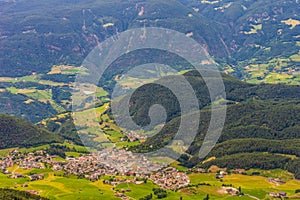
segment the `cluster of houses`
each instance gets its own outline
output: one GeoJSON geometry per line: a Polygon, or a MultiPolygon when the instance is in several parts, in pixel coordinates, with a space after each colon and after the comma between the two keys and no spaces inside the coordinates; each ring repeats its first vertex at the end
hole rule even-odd
{"type": "Polygon", "coordinates": [[[45,167],[44,163],[49,163],[50,157],[49,155],[45,156],[46,155],[44,151],[37,151],[34,153],[22,153],[16,150],[14,150],[9,153],[9,155],[0,159],[0,166],[2,173],[11,175],[8,177],[14,179],[20,178],[24,178],[28,177],[31,181],[41,180],[44,179],[44,174],[34,174],[26,176],[19,173],[11,172],[6,168],[12,167],[16,164],[19,168],[26,169],[34,169],[32,168],[39,169],[44,169],[45,167]]]}
{"type": "Polygon", "coordinates": [[[105,184],[109,184],[113,186],[115,186],[122,183],[127,183],[125,184],[132,183],[138,185],[144,183],[144,181],[139,180],[135,178],[133,179],[128,179],[118,178],[114,178],[111,180],[104,180],[103,183],[105,184]]]}
{"type": "Polygon", "coordinates": [[[68,162],[63,162],[57,163],[51,168],[56,171],[63,171],[67,174],[72,174],[77,176],[81,176],[92,181],[98,180],[99,179],[101,175],[109,174],[110,175],[117,175],[118,171],[115,169],[103,164],[98,161],[97,156],[96,156],[92,154],[88,154],[88,155],[77,157],[79,158],[67,158],[68,162]]]}
{"type": "Polygon", "coordinates": [[[190,184],[190,180],[188,176],[184,173],[183,172],[179,172],[177,169],[170,167],[163,169],[151,175],[150,178],[153,182],[161,187],[161,188],[169,190],[175,190],[184,187],[188,186],[190,184]]]}
{"type": "Polygon", "coordinates": [[[13,172],[9,174],[12,174],[8,177],[14,179],[22,178],[26,178],[27,177],[32,181],[43,180],[44,178],[44,174],[35,174],[26,176],[19,173],[15,173],[13,172]]]}
{"type": "Polygon", "coordinates": [[[20,167],[18,168],[26,169],[30,169],[34,168],[39,169],[43,169],[45,168],[44,163],[46,163],[46,159],[49,159],[42,155],[41,156],[41,151],[37,151],[35,154],[31,153],[25,154],[20,152],[16,150],[14,150],[10,152],[8,156],[1,158],[0,159],[0,168],[3,173],[8,174],[9,174],[9,170],[8,172],[7,168],[11,167],[15,164],[16,164],[20,167]]]}
{"type": "Polygon", "coordinates": [[[278,186],[286,183],[286,182],[279,178],[268,178],[268,181],[277,185],[278,186]]]}
{"type": "MultiPolygon", "coordinates": [[[[66,174],[72,174],[93,181],[99,180],[102,175],[111,175],[134,176],[140,179],[131,181],[132,183],[139,184],[144,183],[138,180],[150,178],[155,183],[163,188],[174,190],[189,185],[190,181],[188,177],[185,173],[177,171],[175,168],[166,168],[165,164],[158,163],[150,161],[144,156],[134,154],[130,151],[113,149],[107,149],[95,154],[86,154],[75,158],[67,157],[66,160],[58,161],[52,158],[56,156],[51,156],[42,150],[31,153],[23,153],[16,150],[9,153],[9,155],[0,159],[0,167],[3,173],[11,174],[10,178],[25,178],[22,174],[8,172],[7,168],[17,165],[19,168],[28,169],[44,169],[46,165],[50,167],[55,171],[62,171],[66,174]]],[[[28,176],[31,181],[44,179],[44,174],[35,174],[28,176]]],[[[118,184],[123,181],[120,181],[112,184],[118,184]]]]}
{"type": "Polygon", "coordinates": [[[46,154],[46,152],[42,150],[37,151],[33,153],[24,153],[17,151],[19,150],[14,150],[10,152],[8,156],[1,158],[0,159],[0,166],[2,170],[11,167],[16,164],[20,167],[18,168],[27,169],[34,169],[32,168],[39,169],[43,169],[45,168],[45,164],[50,164],[53,162],[51,161],[54,156],[49,156],[51,155],[46,154]]]}
{"type": "Polygon", "coordinates": [[[95,154],[88,154],[75,158],[67,158],[67,163],[66,161],[56,162],[52,164],[52,169],[56,171],[63,171],[68,174],[73,174],[79,176],[83,176],[90,180],[98,180],[101,175],[124,175],[128,176],[133,175],[140,177],[146,177],[155,171],[157,171],[166,165],[149,161],[146,157],[142,156],[136,155],[129,151],[113,149],[109,150],[107,149],[102,151],[95,154]]]}
{"type": "Polygon", "coordinates": [[[219,192],[222,194],[228,194],[234,196],[238,195],[239,194],[239,190],[233,187],[227,187],[223,186],[221,190],[219,192]]]}
{"type": "Polygon", "coordinates": [[[166,165],[159,163],[149,161],[145,156],[133,154],[132,152],[124,150],[119,150],[115,149],[109,150],[107,149],[100,152],[96,155],[97,159],[98,162],[112,168],[116,169],[119,173],[121,175],[131,175],[142,176],[149,175],[154,172],[166,166],[166,165]]]}
{"type": "Polygon", "coordinates": [[[271,192],[270,191],[269,196],[276,198],[282,198],[287,197],[287,193],[285,192],[271,192]]]}

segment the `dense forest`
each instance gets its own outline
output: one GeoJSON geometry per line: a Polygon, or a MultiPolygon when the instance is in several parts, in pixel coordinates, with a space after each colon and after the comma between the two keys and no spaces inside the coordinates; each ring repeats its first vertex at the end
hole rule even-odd
{"type": "Polygon", "coordinates": [[[209,153],[208,157],[212,156],[221,157],[226,155],[230,155],[238,153],[249,152],[249,153],[254,152],[266,152],[282,154],[293,155],[300,157],[300,139],[295,139],[277,140],[267,139],[253,138],[250,138],[246,139],[234,139],[223,142],[216,145],[213,150],[209,153]]]}
{"type": "MultiPolygon", "coordinates": [[[[265,84],[257,85],[247,84],[224,74],[224,84],[227,92],[226,97],[228,101],[228,105],[225,126],[219,142],[239,138],[254,138],[277,139],[284,139],[299,138],[300,104],[300,86],[272,85],[265,84]]],[[[159,88],[160,90],[149,84],[147,88],[137,95],[131,97],[132,103],[131,110],[132,116],[137,124],[144,124],[148,123],[147,118],[138,116],[148,116],[148,109],[156,102],[160,102],[164,105],[169,117],[167,123],[158,135],[148,139],[148,141],[140,146],[141,148],[152,145],[156,148],[164,146],[175,134],[179,125],[180,117],[176,118],[180,113],[180,109],[174,98],[164,91],[164,88],[159,88]],[[144,103],[146,98],[147,104],[144,103]]],[[[199,125],[199,133],[188,152],[192,155],[196,153],[199,148],[207,130],[210,118],[210,111],[209,107],[210,101],[208,93],[204,82],[201,77],[188,74],[187,78],[195,90],[199,100],[201,121],[199,125]]],[[[184,90],[181,94],[184,95],[184,90]]]]}
{"type": "Polygon", "coordinates": [[[300,179],[300,172],[299,170],[300,162],[299,158],[295,159],[292,159],[291,157],[283,155],[264,153],[237,153],[239,154],[235,154],[221,157],[214,160],[206,163],[204,164],[200,164],[201,167],[208,168],[213,165],[230,169],[257,169],[269,170],[272,169],[280,169],[287,170],[292,173],[295,174],[295,178],[300,179]]]}
{"type": "Polygon", "coordinates": [[[14,147],[26,147],[35,146],[63,141],[61,137],[58,134],[50,132],[44,129],[38,127],[22,119],[15,117],[7,115],[0,114],[0,134],[1,138],[0,145],[0,149],[14,147]]]}
{"type": "MultiPolygon", "coordinates": [[[[223,75],[224,83],[227,93],[227,111],[225,125],[221,136],[217,144],[207,157],[217,157],[215,161],[205,163],[206,167],[213,165],[224,166],[231,168],[250,168],[273,169],[278,168],[287,169],[295,174],[299,179],[299,173],[296,169],[299,164],[299,158],[293,160],[285,155],[293,155],[298,157],[300,154],[299,144],[300,134],[300,86],[288,86],[281,84],[272,85],[266,84],[257,85],[247,84],[227,75],[223,75]]],[[[167,123],[159,133],[153,137],[148,138],[146,142],[134,147],[129,148],[134,151],[145,152],[152,151],[167,145],[176,133],[180,123],[180,108],[176,106],[176,101],[170,97],[168,93],[163,92],[163,88],[149,99],[148,104],[142,104],[146,97],[150,97],[151,92],[155,91],[152,87],[156,86],[148,85],[148,88],[138,95],[133,96],[132,116],[136,123],[147,124],[147,118],[139,117],[147,115],[148,110],[154,103],[162,101],[168,101],[164,104],[169,117],[167,123]],[[144,114],[136,114],[141,111],[144,114]]],[[[193,156],[191,158],[183,156],[178,160],[187,167],[192,167],[202,162],[198,157],[198,153],[207,131],[210,120],[210,102],[207,98],[208,92],[201,77],[194,72],[190,72],[185,75],[195,90],[199,100],[201,109],[200,114],[201,120],[199,125],[199,129],[194,141],[187,151],[187,153],[193,156]]]]}

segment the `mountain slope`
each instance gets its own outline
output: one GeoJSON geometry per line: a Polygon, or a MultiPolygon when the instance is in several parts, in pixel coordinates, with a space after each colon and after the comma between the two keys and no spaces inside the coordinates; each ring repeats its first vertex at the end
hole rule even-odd
{"type": "MultiPolygon", "coordinates": [[[[209,156],[216,156],[221,157],[230,155],[220,161],[214,161],[205,165],[216,163],[228,163],[230,159],[238,159],[238,154],[247,152],[243,158],[249,159],[248,166],[250,169],[251,159],[256,159],[251,153],[260,152],[258,153],[267,152],[271,154],[290,154],[296,156],[300,155],[300,149],[290,144],[294,141],[298,143],[300,136],[300,86],[288,86],[281,84],[274,85],[268,84],[255,85],[245,83],[227,75],[223,75],[227,95],[228,105],[226,119],[223,131],[216,147],[212,151],[209,156]],[[234,145],[229,149],[228,146],[234,145]]],[[[134,99],[131,109],[133,118],[135,122],[142,125],[149,123],[145,117],[148,110],[155,101],[162,102],[167,100],[165,110],[171,114],[167,122],[161,131],[153,137],[148,138],[146,142],[134,147],[130,147],[132,151],[146,152],[154,150],[162,147],[169,143],[176,133],[180,123],[180,109],[177,107],[172,107],[174,99],[164,95],[163,91],[156,91],[160,95],[155,96],[153,102],[150,98],[147,104],[142,104],[148,92],[152,95],[153,90],[143,90],[143,95],[136,97],[141,97],[141,99],[134,99]],[[137,113],[142,112],[142,114],[137,113]]],[[[193,87],[200,101],[200,111],[201,121],[199,125],[199,129],[194,141],[186,152],[192,157],[186,160],[179,160],[185,165],[191,167],[201,162],[198,157],[198,153],[203,141],[210,122],[210,101],[206,98],[208,95],[205,85],[201,77],[194,72],[190,72],[184,75],[193,87]]],[[[268,158],[275,160],[285,159],[285,157],[279,157],[276,155],[272,155],[268,158]]],[[[238,166],[239,162],[235,164],[230,166],[238,166]]],[[[268,167],[276,167],[276,165],[271,165],[268,167]]]]}
{"type": "Polygon", "coordinates": [[[61,137],[56,134],[50,132],[43,129],[41,129],[30,123],[22,119],[15,117],[7,115],[0,114],[0,134],[1,138],[0,145],[0,149],[2,148],[17,147],[26,147],[33,146],[50,143],[56,142],[60,142],[62,141],[61,137]]]}
{"type": "Polygon", "coordinates": [[[21,76],[30,74],[35,71],[42,73],[49,71],[52,65],[71,64],[79,66],[86,55],[99,43],[108,37],[131,28],[150,26],[155,26],[173,29],[190,35],[207,49],[214,56],[237,67],[236,72],[240,71],[236,61],[249,61],[255,58],[259,62],[275,57],[289,57],[300,50],[297,44],[300,26],[296,25],[299,18],[299,2],[291,0],[283,2],[279,0],[273,1],[264,1],[244,0],[232,1],[226,0],[211,4],[205,3],[209,1],[179,0],[166,1],[156,0],[146,1],[142,0],[126,1],[98,1],[94,0],[86,1],[79,0],[75,2],[67,1],[27,1],[19,0],[17,1],[0,1],[0,10],[3,15],[0,22],[0,52],[2,56],[0,61],[3,67],[0,72],[0,76],[21,76]],[[295,21],[285,21],[290,19],[295,21]]]}

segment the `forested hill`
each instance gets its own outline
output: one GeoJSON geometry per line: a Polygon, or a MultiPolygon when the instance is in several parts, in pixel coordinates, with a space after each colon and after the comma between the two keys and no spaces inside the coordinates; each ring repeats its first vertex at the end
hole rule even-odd
{"type": "MultiPolygon", "coordinates": [[[[295,144],[299,144],[300,132],[300,86],[288,86],[281,84],[274,85],[264,84],[259,85],[247,84],[227,75],[223,75],[227,96],[227,114],[224,129],[216,147],[209,155],[209,157],[215,156],[221,158],[205,164],[207,166],[214,164],[221,166],[248,168],[254,167],[267,169],[274,168],[285,168],[287,162],[279,166],[278,163],[283,163],[283,160],[287,159],[291,161],[291,159],[284,156],[274,155],[275,154],[282,154],[293,155],[297,157],[300,155],[300,150],[295,144]],[[256,152],[262,153],[265,152],[272,154],[264,160],[261,165],[257,165],[253,162],[258,155],[251,155],[256,152]],[[238,160],[240,153],[249,153],[247,154],[242,154],[244,160],[240,163],[238,160]],[[276,165],[267,163],[277,163],[276,165]]],[[[201,108],[201,121],[197,136],[187,152],[192,157],[185,157],[179,160],[185,165],[191,167],[202,162],[198,158],[198,153],[208,128],[210,118],[209,99],[207,98],[208,92],[205,88],[205,84],[202,78],[193,72],[190,72],[185,75],[195,90],[198,96],[201,108]]],[[[172,102],[168,96],[164,96],[165,92],[159,91],[154,98],[158,101],[169,101],[163,105],[167,105],[166,110],[172,114],[168,122],[164,127],[159,134],[149,138],[146,142],[136,147],[132,147],[131,150],[145,152],[165,146],[174,136],[180,123],[180,117],[175,117],[180,114],[180,109],[171,105],[177,105],[172,102]]],[[[151,105],[151,99],[147,105],[141,103],[137,97],[132,107],[133,118],[136,122],[141,124],[146,123],[144,118],[139,118],[138,112],[142,112],[145,114],[151,105]]],[[[292,161],[298,163],[289,166],[297,169],[299,158],[292,161]]],[[[153,91],[148,88],[149,92],[153,91]]],[[[259,154],[262,158],[264,156],[259,154]]]]}
{"type": "Polygon", "coordinates": [[[34,146],[56,142],[62,142],[62,138],[58,135],[45,130],[38,127],[22,119],[15,117],[7,115],[0,114],[0,149],[14,147],[27,147],[34,146]]]}
{"type": "MultiPolygon", "coordinates": [[[[253,113],[256,111],[268,110],[269,114],[274,111],[275,111],[269,121],[274,126],[282,123],[279,118],[277,123],[272,121],[281,114],[289,115],[288,119],[293,117],[295,121],[300,118],[296,118],[297,115],[293,108],[296,110],[300,99],[300,86],[289,86],[282,84],[262,84],[258,85],[245,83],[231,76],[222,73],[222,76],[225,88],[227,105],[229,105],[227,118],[229,121],[235,121],[253,113]],[[284,107],[283,112],[275,112],[284,107]],[[231,113],[235,113],[232,116],[231,113]]],[[[168,121],[169,121],[180,115],[180,107],[173,95],[163,87],[157,87],[156,84],[149,84],[143,86],[135,91],[131,98],[131,102],[132,106],[130,108],[135,122],[142,125],[150,122],[148,118],[142,116],[148,116],[148,109],[154,104],[158,102],[165,106],[165,108],[168,114],[168,121]]],[[[199,101],[200,110],[212,104],[206,84],[197,71],[191,71],[184,74],[185,78],[192,86],[199,101]]],[[[253,121],[259,121],[264,122],[258,119],[265,117],[266,116],[261,116],[257,113],[258,118],[250,117],[244,120],[244,125],[251,125],[253,121]]],[[[165,78],[166,82],[174,80],[173,79],[165,78]]],[[[186,91],[181,91],[180,95],[185,95],[186,91]]],[[[205,113],[208,111],[204,110],[201,112],[205,113]]]]}

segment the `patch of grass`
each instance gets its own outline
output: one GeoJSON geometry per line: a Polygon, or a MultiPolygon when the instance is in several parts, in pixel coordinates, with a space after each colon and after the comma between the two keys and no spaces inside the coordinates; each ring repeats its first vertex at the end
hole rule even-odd
{"type": "Polygon", "coordinates": [[[10,179],[0,173],[0,187],[9,187],[20,190],[35,190],[41,193],[41,196],[46,197],[52,199],[65,199],[69,200],[78,199],[116,199],[113,193],[112,186],[108,185],[104,185],[102,180],[95,182],[91,182],[87,180],[83,179],[79,179],[69,178],[59,176],[55,176],[53,172],[49,172],[44,180],[34,181],[28,181],[28,179],[10,179]],[[26,181],[29,186],[24,188],[20,186],[25,183],[26,181]]]}
{"type": "Polygon", "coordinates": [[[0,158],[8,155],[10,151],[17,149],[18,148],[9,148],[5,149],[1,149],[0,152],[0,158]]]}
{"type": "Polygon", "coordinates": [[[125,194],[134,199],[138,199],[143,197],[151,193],[152,193],[152,189],[158,187],[151,182],[149,180],[146,184],[142,184],[138,185],[130,183],[130,184],[123,183],[118,185],[115,189],[116,190],[126,189],[130,189],[132,191],[125,194]]]}
{"type": "Polygon", "coordinates": [[[258,25],[251,24],[252,27],[250,31],[246,32],[248,31],[243,32],[248,35],[251,34],[256,34],[258,30],[261,30],[262,28],[262,24],[256,24],[258,25]]]}
{"type": "Polygon", "coordinates": [[[187,168],[178,164],[181,164],[177,161],[176,161],[172,163],[171,162],[170,166],[175,168],[180,171],[185,171],[189,168],[187,168]]]}
{"type": "Polygon", "coordinates": [[[122,134],[116,131],[107,131],[105,132],[108,136],[108,137],[110,140],[111,141],[114,143],[117,143],[121,141],[119,140],[125,136],[125,135],[122,134]]]}
{"type": "Polygon", "coordinates": [[[297,25],[300,25],[300,21],[299,20],[295,20],[295,19],[290,18],[286,20],[282,20],[281,22],[286,24],[287,25],[291,26],[290,29],[294,29],[297,25]]]}
{"type": "Polygon", "coordinates": [[[36,151],[41,150],[45,150],[51,147],[50,146],[49,144],[45,144],[47,145],[36,146],[38,147],[23,148],[19,149],[20,152],[27,153],[36,151]]]}
{"type": "MultiPolygon", "coordinates": [[[[191,181],[191,184],[208,183],[212,186],[216,186],[217,188],[221,188],[222,184],[231,185],[236,188],[241,187],[243,192],[246,194],[249,194],[256,197],[260,199],[264,199],[269,192],[282,191],[286,191],[289,195],[293,195],[295,190],[296,190],[300,183],[299,180],[290,179],[291,178],[290,174],[282,170],[271,170],[267,171],[259,170],[262,174],[269,175],[273,177],[287,177],[289,180],[287,180],[286,184],[280,185],[278,186],[268,181],[266,177],[260,176],[237,175],[237,174],[226,175],[221,181],[215,178],[215,174],[211,173],[205,173],[195,174],[193,173],[188,175],[191,181]]],[[[209,194],[216,195],[217,193],[217,189],[212,187],[208,187],[204,190],[209,194]]],[[[204,188],[202,185],[198,188],[204,188]]],[[[247,172],[253,171],[251,169],[247,172]]],[[[258,170],[253,170],[254,171],[258,170]]]]}
{"type": "Polygon", "coordinates": [[[66,154],[65,152],[66,156],[70,157],[74,157],[75,158],[80,156],[81,154],[82,156],[82,153],[72,152],[66,152],[66,154]]]}
{"type": "Polygon", "coordinates": [[[292,180],[294,179],[294,175],[286,171],[281,169],[267,170],[253,169],[251,169],[247,171],[247,174],[250,175],[254,172],[258,172],[261,174],[259,175],[265,177],[280,178],[286,180],[292,180]]]}
{"type": "MultiPolygon", "coordinates": [[[[69,142],[64,142],[62,145],[66,146],[67,147],[71,149],[74,149],[79,152],[88,152],[87,148],[86,147],[73,144],[67,143],[69,142]]],[[[58,144],[60,145],[61,145],[61,144],[58,144]]]]}
{"type": "Polygon", "coordinates": [[[299,54],[295,54],[291,56],[290,59],[295,62],[300,62],[300,55],[299,54]]]}

